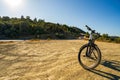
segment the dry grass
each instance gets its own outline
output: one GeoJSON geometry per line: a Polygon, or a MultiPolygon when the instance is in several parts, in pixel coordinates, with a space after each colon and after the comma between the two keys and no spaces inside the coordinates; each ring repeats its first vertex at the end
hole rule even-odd
{"type": "Polygon", "coordinates": [[[78,40],[39,40],[36,41],[29,41],[13,42],[9,43],[11,42],[4,43],[6,42],[0,42],[0,80],[120,80],[120,44],[98,42],[96,42],[101,50],[102,54],[102,63],[96,69],[89,71],[85,70],[79,65],[77,57],[78,55],[79,49],[82,45],[86,43],[86,41],[78,40]]]}

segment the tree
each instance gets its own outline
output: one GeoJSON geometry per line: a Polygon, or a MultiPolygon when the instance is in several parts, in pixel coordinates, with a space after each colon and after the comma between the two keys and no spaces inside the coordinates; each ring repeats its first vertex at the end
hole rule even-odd
{"type": "Polygon", "coordinates": [[[30,22],[32,21],[30,18],[30,16],[26,16],[26,20],[30,22]]]}
{"type": "Polygon", "coordinates": [[[37,18],[34,18],[33,22],[34,21],[35,24],[37,22],[37,18]]]}
{"type": "Polygon", "coordinates": [[[29,33],[29,26],[30,26],[29,22],[25,21],[23,22],[21,22],[20,27],[21,25],[20,31],[21,29],[21,35],[28,35],[29,33]]]}
{"type": "Polygon", "coordinates": [[[103,34],[102,37],[106,39],[109,38],[108,34],[103,34]]]}
{"type": "Polygon", "coordinates": [[[5,21],[9,21],[11,19],[7,16],[3,16],[2,20],[5,21]]]}
{"type": "Polygon", "coordinates": [[[39,19],[38,21],[38,25],[40,25],[42,27],[46,26],[45,25],[45,20],[39,19]]]}
{"type": "Polygon", "coordinates": [[[25,20],[24,16],[22,14],[21,19],[21,20],[25,20]]]}
{"type": "Polygon", "coordinates": [[[120,37],[116,38],[115,37],[115,42],[118,43],[120,43],[120,37]]]}
{"type": "Polygon", "coordinates": [[[3,35],[4,34],[4,30],[5,24],[2,22],[0,22],[0,34],[3,35]]]}
{"type": "Polygon", "coordinates": [[[0,21],[2,19],[0,15],[0,21]]]}
{"type": "Polygon", "coordinates": [[[87,32],[86,31],[85,37],[88,38],[89,38],[89,35],[91,35],[87,32]]]}

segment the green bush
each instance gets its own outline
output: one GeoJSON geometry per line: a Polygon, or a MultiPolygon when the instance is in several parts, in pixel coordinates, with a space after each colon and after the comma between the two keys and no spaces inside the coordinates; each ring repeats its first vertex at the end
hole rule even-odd
{"type": "Polygon", "coordinates": [[[65,35],[64,34],[56,33],[55,36],[60,39],[65,39],[65,35]]]}
{"type": "Polygon", "coordinates": [[[116,43],[120,43],[120,37],[118,38],[116,38],[115,41],[116,43]]]}
{"type": "Polygon", "coordinates": [[[101,34],[101,37],[97,39],[98,41],[111,42],[120,43],[120,37],[111,37],[107,34],[103,34],[102,36],[101,34]]]}

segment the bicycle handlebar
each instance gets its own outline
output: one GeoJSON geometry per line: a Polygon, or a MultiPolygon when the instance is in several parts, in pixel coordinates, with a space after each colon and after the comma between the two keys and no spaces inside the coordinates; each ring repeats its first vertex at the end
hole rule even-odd
{"type": "Polygon", "coordinates": [[[89,26],[85,25],[85,28],[86,26],[88,30],[92,31],[92,30],[89,26]]]}
{"type": "Polygon", "coordinates": [[[95,30],[92,30],[89,26],[85,25],[86,28],[87,26],[87,29],[93,33],[95,33],[95,30]]]}
{"type": "Polygon", "coordinates": [[[85,25],[86,28],[87,26],[87,29],[93,33],[97,34],[100,38],[100,34],[95,32],[95,30],[92,30],[89,26],[85,25]]]}

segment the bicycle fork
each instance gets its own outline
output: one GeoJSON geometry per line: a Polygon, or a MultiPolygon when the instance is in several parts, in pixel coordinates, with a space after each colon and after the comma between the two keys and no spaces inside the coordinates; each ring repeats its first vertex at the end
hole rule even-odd
{"type": "Polygon", "coordinates": [[[88,46],[86,52],[85,56],[88,57],[92,56],[91,55],[91,46],[88,46]]]}

